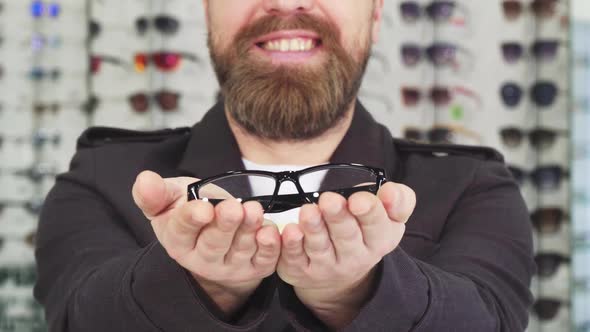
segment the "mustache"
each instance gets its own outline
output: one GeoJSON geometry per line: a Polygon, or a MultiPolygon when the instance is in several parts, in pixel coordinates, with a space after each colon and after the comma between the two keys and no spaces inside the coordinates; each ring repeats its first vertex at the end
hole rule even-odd
{"type": "Polygon", "coordinates": [[[254,41],[263,36],[277,31],[286,30],[308,30],[312,31],[318,35],[321,41],[321,45],[329,51],[340,47],[340,31],[335,24],[327,20],[305,13],[291,16],[287,18],[283,18],[276,16],[265,16],[241,29],[234,39],[234,45],[236,45],[238,56],[245,56],[251,47],[254,41]]]}

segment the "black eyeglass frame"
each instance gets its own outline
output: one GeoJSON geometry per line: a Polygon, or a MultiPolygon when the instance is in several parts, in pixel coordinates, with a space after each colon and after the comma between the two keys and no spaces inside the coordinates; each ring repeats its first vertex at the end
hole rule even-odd
{"type": "MultiPolygon", "coordinates": [[[[243,203],[249,201],[257,201],[261,203],[265,213],[277,213],[286,211],[300,206],[307,203],[312,204],[317,203],[322,191],[318,191],[311,193],[305,193],[298,179],[303,175],[314,172],[339,168],[352,168],[367,171],[375,175],[376,179],[375,184],[350,188],[345,188],[337,190],[328,190],[328,191],[337,193],[347,198],[354,193],[362,191],[367,191],[376,194],[383,184],[389,181],[383,169],[360,164],[348,163],[331,163],[311,167],[296,171],[291,171],[275,172],[255,170],[237,171],[232,171],[206,178],[191,184],[187,188],[187,193],[188,201],[201,199],[198,194],[199,190],[212,182],[228,177],[244,175],[263,176],[275,179],[275,188],[272,196],[255,196],[239,200],[243,203]],[[281,184],[287,181],[291,181],[295,186],[298,192],[297,194],[278,195],[281,184]],[[370,190],[371,186],[375,190],[370,190]]],[[[225,199],[208,199],[207,201],[215,206],[225,199]]]]}

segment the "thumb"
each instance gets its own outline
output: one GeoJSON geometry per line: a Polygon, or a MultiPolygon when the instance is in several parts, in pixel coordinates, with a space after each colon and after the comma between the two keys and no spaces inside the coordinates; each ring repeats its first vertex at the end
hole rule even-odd
{"type": "Polygon", "coordinates": [[[168,185],[165,180],[156,173],[151,171],[144,171],[137,176],[137,177],[132,189],[132,193],[135,203],[143,212],[148,219],[152,219],[163,211],[176,201],[180,194],[184,193],[184,189],[176,188],[172,185],[168,185]]]}

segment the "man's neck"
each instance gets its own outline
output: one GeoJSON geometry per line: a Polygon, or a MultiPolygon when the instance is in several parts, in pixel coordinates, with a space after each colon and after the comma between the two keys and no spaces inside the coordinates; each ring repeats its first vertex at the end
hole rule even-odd
{"type": "Polygon", "coordinates": [[[327,163],[342,140],[349,128],[351,124],[354,112],[355,101],[349,107],[344,118],[335,126],[320,136],[316,138],[308,140],[288,141],[277,141],[259,138],[248,133],[240,126],[234,120],[229,113],[226,112],[229,124],[244,158],[258,164],[267,165],[273,164],[294,165],[314,165],[327,163]]]}

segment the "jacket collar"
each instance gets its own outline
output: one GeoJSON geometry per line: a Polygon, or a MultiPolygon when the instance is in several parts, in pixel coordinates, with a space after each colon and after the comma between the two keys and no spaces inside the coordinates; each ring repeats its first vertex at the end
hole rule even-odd
{"type": "MultiPolygon", "coordinates": [[[[196,177],[201,179],[234,170],[244,170],[244,166],[239,148],[234,136],[229,127],[225,112],[223,103],[218,103],[209,110],[200,122],[193,126],[187,146],[178,167],[183,174],[196,177]]],[[[377,123],[361,103],[357,101],[351,126],[331,158],[331,163],[357,163],[377,167],[384,168],[390,177],[395,171],[396,154],[390,132],[382,125],[377,123]]]]}

